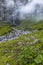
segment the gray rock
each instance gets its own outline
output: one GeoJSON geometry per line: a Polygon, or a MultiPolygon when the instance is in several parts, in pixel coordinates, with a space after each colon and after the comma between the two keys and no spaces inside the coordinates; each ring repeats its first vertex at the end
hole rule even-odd
{"type": "Polygon", "coordinates": [[[6,65],[10,65],[7,61],[6,65]]]}
{"type": "Polygon", "coordinates": [[[29,44],[34,44],[31,42],[29,42],[29,44]]]}
{"type": "Polygon", "coordinates": [[[11,58],[11,56],[8,56],[8,58],[11,58]]]}
{"type": "Polygon", "coordinates": [[[4,53],[5,53],[9,52],[6,50],[1,51],[4,53]]]}
{"type": "Polygon", "coordinates": [[[30,42],[26,42],[27,46],[29,43],[30,42]]]}
{"type": "MultiPolygon", "coordinates": [[[[5,42],[12,39],[12,40],[18,37],[19,36],[21,36],[23,34],[29,34],[31,32],[22,30],[15,30],[17,31],[13,31],[9,33],[6,35],[0,36],[0,42],[5,42]]],[[[29,38],[25,38],[25,42],[27,39],[29,38]]]]}
{"type": "Polygon", "coordinates": [[[26,37],[24,39],[25,41],[29,41],[27,40],[30,38],[26,37]]]}
{"type": "Polygon", "coordinates": [[[23,46],[23,43],[22,42],[18,42],[18,45],[23,46]]]}
{"type": "Polygon", "coordinates": [[[34,36],[30,36],[30,39],[34,40],[36,38],[34,36]]]}
{"type": "Polygon", "coordinates": [[[39,39],[35,39],[34,43],[33,41],[34,44],[39,43],[40,43],[40,40],[39,39]]]}

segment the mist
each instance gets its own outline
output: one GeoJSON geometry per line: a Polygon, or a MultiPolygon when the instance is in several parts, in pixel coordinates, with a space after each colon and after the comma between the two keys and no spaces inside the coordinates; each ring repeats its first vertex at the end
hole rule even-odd
{"type": "MultiPolygon", "coordinates": [[[[34,18],[34,17],[38,20],[43,19],[43,0],[4,0],[4,6],[7,8],[5,10],[6,14],[4,14],[5,19],[8,21],[11,21],[9,20],[13,19],[13,22],[16,18],[21,19],[27,19],[34,18]]],[[[4,10],[3,9],[3,11],[4,11],[4,10]]]]}

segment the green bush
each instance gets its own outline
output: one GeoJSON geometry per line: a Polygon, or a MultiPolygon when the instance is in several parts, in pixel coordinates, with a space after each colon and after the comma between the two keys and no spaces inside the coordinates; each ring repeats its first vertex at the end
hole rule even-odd
{"type": "Polygon", "coordinates": [[[17,61],[19,61],[19,65],[43,65],[43,54],[42,50],[43,50],[42,46],[43,44],[35,44],[37,45],[32,45],[24,46],[21,50],[21,52],[19,56],[19,60],[17,61]]]}

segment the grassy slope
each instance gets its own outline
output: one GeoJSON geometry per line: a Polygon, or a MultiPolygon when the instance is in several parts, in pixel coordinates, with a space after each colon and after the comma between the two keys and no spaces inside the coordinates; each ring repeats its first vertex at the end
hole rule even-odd
{"type": "Polygon", "coordinates": [[[13,30],[13,27],[12,29],[11,24],[3,22],[0,22],[0,36],[6,34],[11,31],[13,30]]]}
{"type": "MultiPolygon", "coordinates": [[[[16,39],[11,41],[12,40],[5,42],[7,43],[0,43],[0,57],[1,61],[0,59],[0,65],[6,65],[6,63],[9,63],[11,65],[43,65],[43,30],[40,30],[40,31],[32,33],[32,34],[23,35],[16,39]],[[36,42],[36,44],[33,44],[35,40],[38,39],[40,41],[36,42]],[[35,39],[31,39],[30,36],[34,36],[35,38],[35,39]],[[29,44],[31,41],[32,44],[29,44]],[[28,44],[27,44],[27,43],[28,43],[28,44]]],[[[41,25],[40,27],[43,28],[42,23],[38,23],[38,25],[41,25]]],[[[36,27],[37,27],[37,25],[35,25],[36,27]]],[[[36,29],[38,28],[35,28],[35,30],[36,29]]],[[[38,27],[39,28],[39,26],[38,27]]]]}
{"type": "Polygon", "coordinates": [[[21,20],[19,25],[16,27],[17,29],[28,30],[31,25],[35,24],[34,19],[30,20],[21,20]]]}
{"type": "Polygon", "coordinates": [[[33,30],[36,30],[34,29],[39,30],[43,29],[43,20],[42,20],[40,21],[34,25],[33,24],[33,28],[32,26],[33,30]]]}

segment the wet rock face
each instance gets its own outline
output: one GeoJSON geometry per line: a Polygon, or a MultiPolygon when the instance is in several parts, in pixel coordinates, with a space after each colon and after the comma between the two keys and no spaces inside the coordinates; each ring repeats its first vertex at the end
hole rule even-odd
{"type": "Polygon", "coordinates": [[[20,21],[19,18],[16,18],[15,21],[15,25],[14,23],[15,26],[19,25],[20,21]]]}

